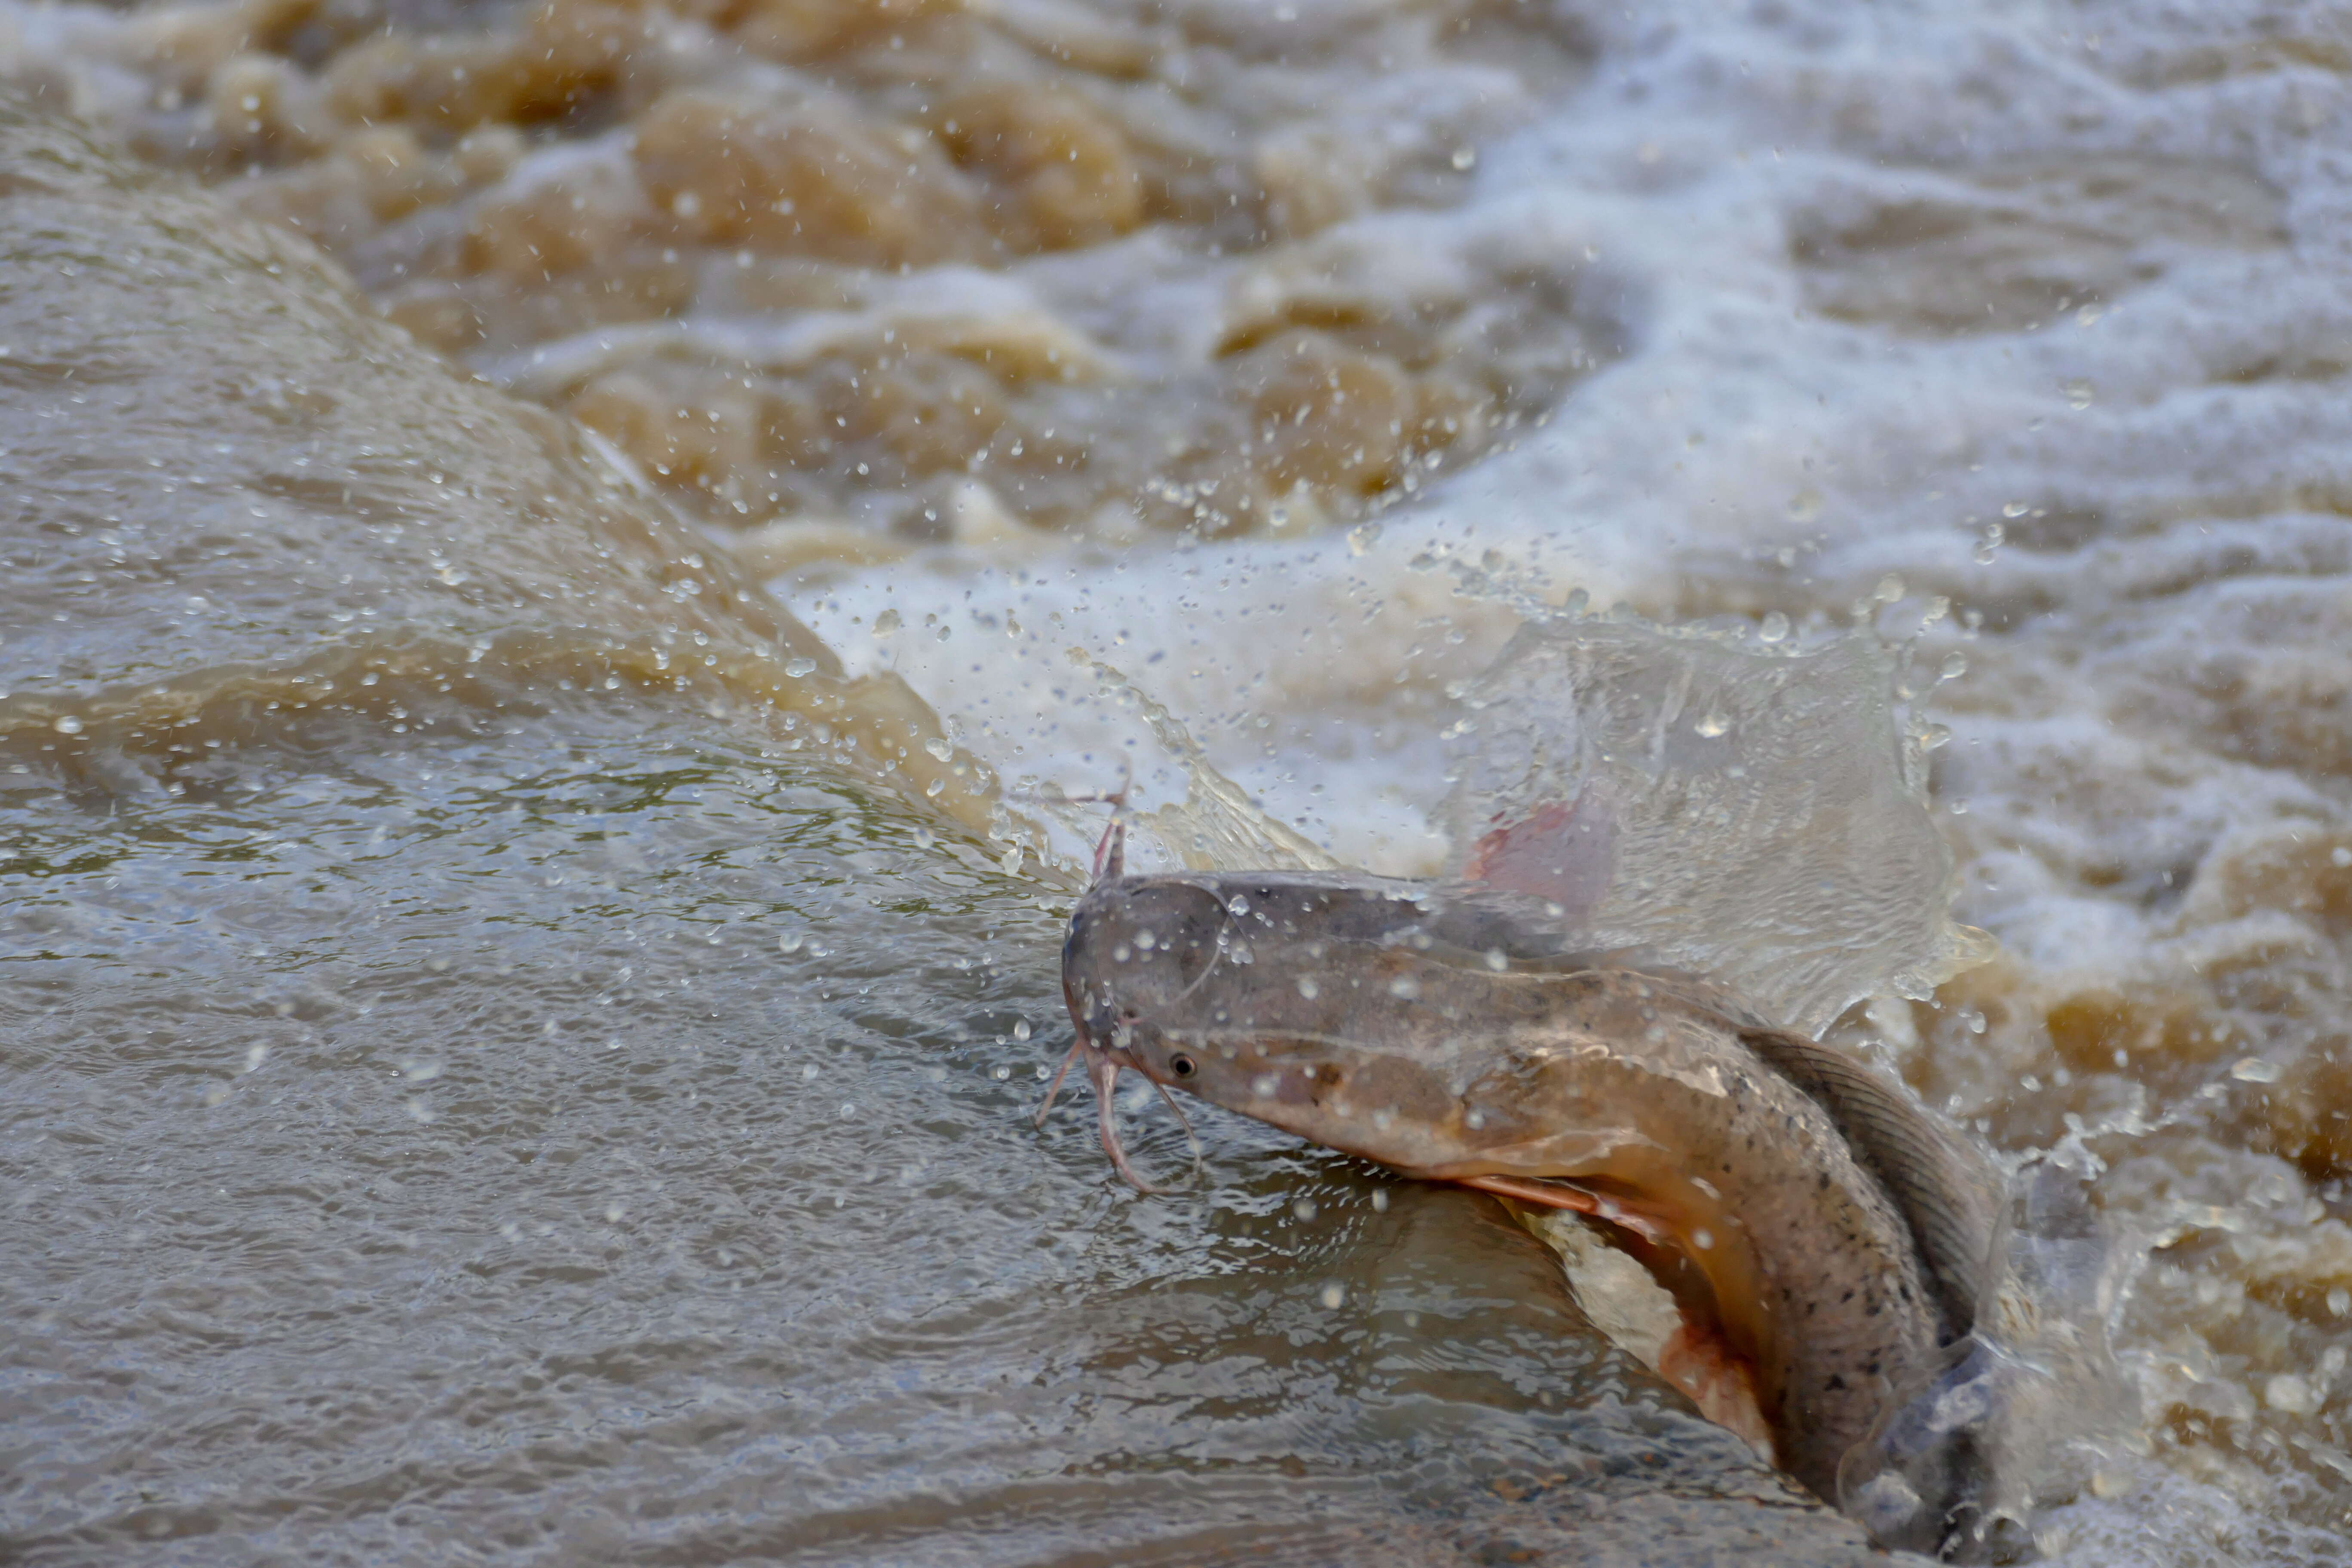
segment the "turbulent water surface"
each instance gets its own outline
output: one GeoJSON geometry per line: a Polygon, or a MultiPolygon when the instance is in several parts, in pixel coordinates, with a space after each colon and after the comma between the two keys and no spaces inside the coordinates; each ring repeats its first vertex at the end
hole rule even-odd
{"type": "MultiPolygon", "coordinates": [[[[2119,1242],[2114,1331],[2133,1415],[2033,1525],[2047,1557],[2080,1564],[2338,1563],[2352,1524],[2352,162],[2347,20],[2324,5],[1536,5],[1487,0],[243,0],[238,5],[0,6],[0,952],[4,973],[0,1543],[26,1561],[1839,1561],[1862,1548],[1584,1322],[1547,1253],[1469,1194],[1410,1187],[1224,1118],[1207,1121],[1197,1190],[1150,1200],[1112,1184],[1079,1119],[1024,1120],[1066,1040],[1055,957],[1092,814],[1039,798],[1137,781],[1144,858],[1434,872],[1462,850],[1449,784],[1496,763],[1491,713],[1540,692],[1475,679],[1517,627],[1582,600],[1785,653],[1859,625],[1895,643],[1958,901],[2000,952],[1920,998],[1858,1005],[1832,1028],[1993,1143],[2084,1177],[2119,1242]]],[[[1130,1104],[1130,1141],[1155,1166],[1182,1163],[1181,1133],[1130,1104]]],[[[1703,916],[1728,969],[1772,964],[1720,908],[1703,916]]]]}

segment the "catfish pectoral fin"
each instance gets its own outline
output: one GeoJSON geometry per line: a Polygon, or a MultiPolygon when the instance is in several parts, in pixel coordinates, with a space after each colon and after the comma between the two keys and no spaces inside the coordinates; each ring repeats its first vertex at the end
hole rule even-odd
{"type": "Polygon", "coordinates": [[[1659,1220],[1628,1206],[1625,1202],[1564,1183],[1538,1178],[1496,1174],[1450,1178],[1455,1183],[1508,1199],[1591,1215],[1617,1226],[1653,1244],[1668,1238],[1670,1229],[1659,1220]]]}
{"type": "Polygon", "coordinates": [[[1458,1184],[1537,1205],[1598,1216],[1602,1215],[1602,1204],[1596,1195],[1578,1187],[1535,1178],[1520,1178],[1505,1175],[1484,1175],[1456,1178],[1458,1184]]]}

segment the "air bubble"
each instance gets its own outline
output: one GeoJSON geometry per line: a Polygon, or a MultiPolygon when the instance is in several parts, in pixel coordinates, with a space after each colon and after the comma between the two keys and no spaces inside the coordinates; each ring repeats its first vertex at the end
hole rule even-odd
{"type": "Polygon", "coordinates": [[[1716,738],[1726,734],[1730,727],[1729,718],[1717,709],[1708,711],[1694,722],[1694,730],[1699,735],[1706,738],[1716,738]]]}
{"type": "Polygon", "coordinates": [[[781,952],[788,955],[799,952],[803,945],[804,938],[800,932],[786,932],[779,935],[776,945],[781,952]]]}
{"type": "Polygon", "coordinates": [[[1319,984],[1313,977],[1302,976],[1297,982],[1297,988],[1301,997],[1311,1000],[1319,996],[1319,984]]]}
{"type": "Polygon", "coordinates": [[[1318,1204],[1310,1198],[1301,1197],[1294,1202],[1292,1208],[1294,1215],[1300,1221],[1310,1221],[1316,1218],[1320,1211],[1318,1204]]]}
{"type": "Polygon", "coordinates": [[[1335,1310],[1340,1308],[1345,1300],[1345,1291],[1343,1287],[1336,1282],[1323,1286],[1318,1299],[1326,1309],[1335,1310]]]}
{"type": "Polygon", "coordinates": [[[1759,628],[1759,639],[1767,644],[1776,644],[1786,640],[1790,633],[1790,623],[1787,616],[1780,611],[1769,612],[1763,618],[1759,628]]]}
{"type": "Polygon", "coordinates": [[[84,722],[80,718],[71,715],[61,715],[53,721],[53,729],[59,733],[68,735],[79,734],[84,729],[84,722]]]}
{"type": "Polygon", "coordinates": [[[1013,1037],[1017,1041],[1027,1042],[1032,1037],[1032,1028],[1026,1019],[1016,1021],[1012,1030],[1013,1037]]]}

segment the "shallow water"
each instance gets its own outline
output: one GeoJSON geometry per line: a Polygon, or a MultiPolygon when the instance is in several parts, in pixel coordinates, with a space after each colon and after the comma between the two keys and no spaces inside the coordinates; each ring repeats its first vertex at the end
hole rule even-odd
{"type": "Polygon", "coordinates": [[[593,1540],[721,1558],[845,1520],[819,1557],[1043,1556],[1233,1526],[1299,1541],[1337,1516],[1458,1556],[1525,1507],[1479,1489],[1553,1444],[1675,1452],[1684,1479],[1621,1495],[1625,1518],[1760,1483],[1594,1339],[1520,1239],[1475,1229],[1465,1198],[1393,1190],[1227,1121],[1205,1124],[1210,1196],[1151,1205],[1101,1185],[1076,1119],[1031,1134],[1012,1086],[1058,1053],[1053,912],[1093,822],[1015,789],[1101,790],[1131,761],[1165,855],[1443,865],[1461,696],[1523,616],[1580,590],[1658,619],[1724,617],[1783,647],[1860,622],[1908,643],[1939,823],[1959,860],[1959,914],[2002,944],[1927,1003],[1877,1002],[1838,1031],[2011,1153],[2055,1150],[2144,1256],[2116,1336],[2145,1417],[2119,1468],[2042,1521],[2061,1560],[2162,1563],[2339,1562],[2352,1502],[2341,19],[2318,7],[1317,4],[22,7],[5,13],[14,68],[48,106],[314,237],[403,330],[603,441],[430,372],[313,272],[215,208],[111,172],[113,228],[10,230],[11,1227],[38,1254],[126,1244],[20,1308],[9,1420],[58,1477],[12,1492],[6,1529],[57,1557],[112,1557],[142,1507],[285,1534],[210,1553],[375,1549],[373,1529],[490,1543],[427,1453],[509,1456],[514,1518],[563,1486],[736,1486],[683,1524],[613,1512],[593,1540]],[[707,1351],[467,1408],[448,1382],[525,1358],[527,1312],[432,1234],[355,1257],[357,1291],[481,1290],[371,1344],[219,1373],[247,1290],[302,1291],[317,1252],[249,1239],[303,1189],[228,1180],[260,1090],[509,1173],[457,1189],[633,1281],[547,1309],[564,1320],[674,1276],[682,1303],[732,1300],[671,1257],[717,1178],[677,1116],[595,1136],[686,1194],[674,1222],[582,1196],[495,1119],[635,985],[618,1052],[674,1049],[680,980],[781,1079],[757,1093],[685,1075],[707,1117],[782,1115],[817,1079],[796,1177],[772,1168],[740,1201],[769,1217],[764,1312],[797,1289],[861,1324],[866,1302],[956,1299],[953,1353],[845,1330],[789,1373],[731,1376],[803,1399],[712,1438],[670,1378],[707,1351]],[[292,931],[398,991],[406,921],[559,933],[501,977],[450,952],[441,997],[272,1023],[292,931]],[[236,1388],[269,1436],[223,1470],[140,1458],[163,1418],[51,1380],[142,1376],[179,1390],[205,1417],[236,1388]],[[451,863],[409,841],[430,816],[467,864],[557,853],[609,882],[601,913],[490,867],[456,906],[451,863]],[[1475,1290],[1395,1379],[1354,1303],[1475,1290]],[[933,1201],[895,1152],[928,1111],[969,1186],[933,1201]],[[56,1164],[137,1151],[122,1217],[71,1210],[109,1187],[56,1164]],[[680,896],[706,853],[744,871],[731,924],[680,896]],[[167,1278],[139,1207],[178,1199],[192,1264],[167,1278]],[[1111,1334],[1143,1302],[1192,1313],[1162,1350],[1111,1334]],[[78,1008],[176,1032],[92,1054],[78,1008]],[[212,1304],[141,1305],[158,1279],[215,1279],[212,1304]],[[726,1010],[782,1004],[820,1023],[807,1039],[726,1010]],[[778,853],[766,805],[791,799],[812,845],[778,853]]]}
{"type": "Polygon", "coordinates": [[[14,266],[5,302],[16,463],[5,698],[8,1253],[1,1535],[12,1561],[1483,1561],[1517,1552],[1708,1553],[1733,1542],[1794,1562],[1863,1560],[1855,1530],[1803,1500],[1590,1331],[1543,1252],[1467,1194],[1415,1188],[1229,1127],[1192,1199],[1149,1202],[1108,1183],[1085,1125],[1029,1123],[1061,1020],[1057,957],[1067,885],[958,821],[985,773],[891,677],[854,679],[717,554],[544,417],[450,377],[260,231],[147,179],[36,113],[0,125],[14,266]]]}

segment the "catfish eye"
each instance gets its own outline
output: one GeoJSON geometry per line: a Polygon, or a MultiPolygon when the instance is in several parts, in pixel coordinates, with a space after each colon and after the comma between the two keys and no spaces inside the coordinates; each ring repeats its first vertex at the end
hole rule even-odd
{"type": "Polygon", "coordinates": [[[1197,1064],[1189,1055],[1179,1053],[1171,1057],[1169,1064],[1171,1072],[1177,1079],[1190,1079],[1197,1072],[1197,1064]]]}

